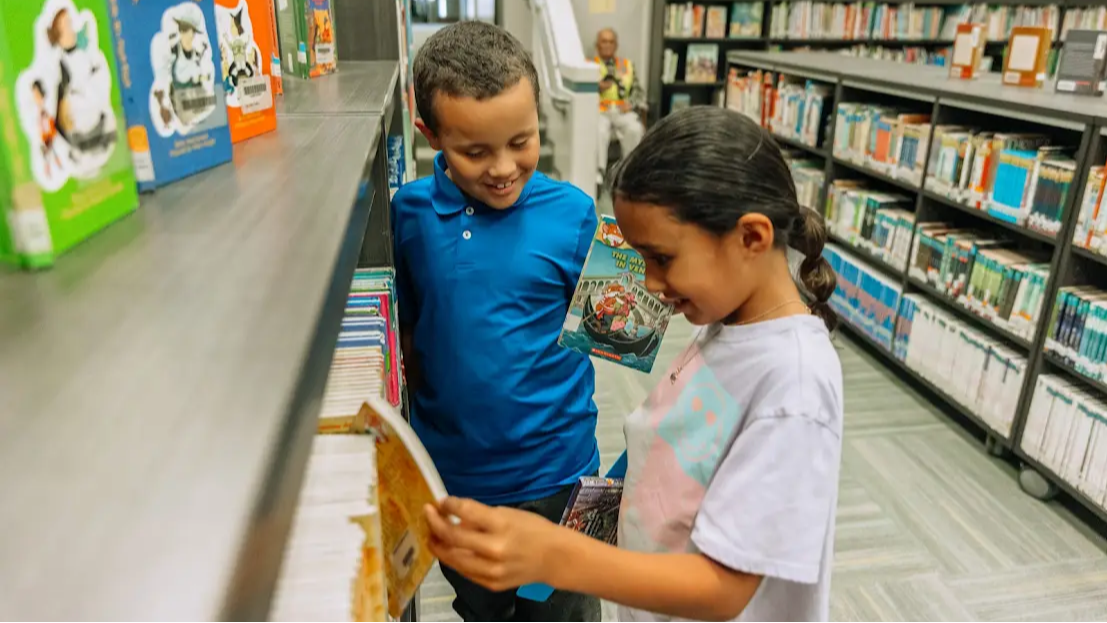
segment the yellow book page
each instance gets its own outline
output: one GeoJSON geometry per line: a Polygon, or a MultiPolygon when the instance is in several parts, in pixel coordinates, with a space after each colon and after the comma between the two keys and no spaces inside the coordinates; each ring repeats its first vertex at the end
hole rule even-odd
{"type": "MultiPolygon", "coordinates": [[[[381,412],[366,403],[362,409],[369,428],[377,437],[378,493],[389,615],[398,619],[436,560],[429,549],[430,538],[429,529],[423,514],[424,505],[436,503],[438,499],[420,468],[415,456],[403,437],[425,454],[410,428],[401,420],[398,425],[404,427],[403,433],[397,430],[381,412]]],[[[397,414],[391,410],[390,414],[394,419],[397,414]]]]}

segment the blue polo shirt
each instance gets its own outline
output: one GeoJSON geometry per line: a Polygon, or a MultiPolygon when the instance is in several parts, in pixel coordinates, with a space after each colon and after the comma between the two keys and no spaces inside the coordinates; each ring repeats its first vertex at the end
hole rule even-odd
{"type": "Polygon", "coordinates": [[[598,221],[592,199],[577,188],[535,172],[512,208],[496,211],[466,197],[447,175],[444,156],[437,154],[434,175],[402,186],[391,200],[400,323],[410,330],[422,372],[422,386],[410,396],[412,424],[439,469],[450,495],[470,497],[489,504],[505,504],[540,499],[598,470],[594,368],[588,357],[556,344],[598,221]]]}

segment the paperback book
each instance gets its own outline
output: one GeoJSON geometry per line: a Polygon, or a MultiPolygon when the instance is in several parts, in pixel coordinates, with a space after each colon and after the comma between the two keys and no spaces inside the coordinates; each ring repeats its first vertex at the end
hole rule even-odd
{"type": "Polygon", "coordinates": [[[303,78],[314,78],[333,73],[337,70],[337,53],[331,0],[281,0],[278,4],[277,17],[282,57],[283,73],[303,78]]]}
{"type": "Polygon", "coordinates": [[[222,61],[217,33],[214,0],[171,2],[127,2],[123,0],[110,0],[112,13],[118,15],[115,36],[118,47],[127,51],[120,59],[124,105],[128,126],[128,136],[140,192],[151,190],[231,160],[232,152],[225,92],[220,71],[222,61]]]}
{"type": "Polygon", "coordinates": [[[125,140],[122,96],[118,88],[116,63],[110,34],[112,21],[102,0],[25,0],[0,3],[0,212],[0,260],[32,269],[52,266],[57,256],[138,207],[135,180],[125,140]]]}
{"type": "Polygon", "coordinates": [[[437,504],[447,497],[445,486],[427,451],[400,412],[383,400],[372,398],[364,403],[359,413],[359,420],[365,423],[364,431],[374,436],[376,443],[378,504],[380,511],[380,531],[383,547],[388,613],[397,621],[436,561],[430,547],[431,534],[422,509],[428,504],[437,504]]]}
{"type": "Polygon", "coordinates": [[[236,143],[276,129],[277,121],[271,77],[270,59],[274,42],[270,35],[268,11],[270,0],[216,0],[216,19],[221,59],[221,77],[226,96],[229,126],[232,142],[236,143]]]}
{"type": "Polygon", "coordinates": [[[644,286],[645,264],[641,256],[627,244],[614,218],[606,215],[601,217],[585,266],[570,305],[558,343],[565,347],[649,374],[652,369],[673,309],[644,286]]]}

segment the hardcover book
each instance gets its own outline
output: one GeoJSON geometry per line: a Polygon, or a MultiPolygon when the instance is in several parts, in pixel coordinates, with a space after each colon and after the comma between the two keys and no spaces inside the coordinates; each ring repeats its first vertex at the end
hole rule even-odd
{"type": "Polygon", "coordinates": [[[1049,54],[1051,47],[1052,29],[1044,27],[1014,26],[1011,31],[1003,66],[1002,82],[1007,85],[1038,88],[1045,79],[1049,54]]]}
{"type": "Polygon", "coordinates": [[[673,309],[644,287],[645,264],[642,257],[627,244],[614,218],[606,215],[601,217],[586,263],[571,302],[559,341],[562,346],[647,373],[652,369],[673,309]]]}
{"type": "Polygon", "coordinates": [[[220,53],[213,0],[188,0],[181,2],[127,2],[123,0],[109,0],[113,14],[118,15],[115,33],[117,44],[128,52],[120,61],[128,135],[140,191],[151,190],[231,160],[232,154],[225,91],[221,77],[222,58],[220,53]]]}
{"type": "Polygon", "coordinates": [[[986,42],[983,25],[976,23],[962,23],[957,25],[956,33],[950,63],[950,78],[971,79],[976,77],[984,50],[986,42]]]}
{"type": "Polygon", "coordinates": [[[216,19],[221,59],[221,76],[226,95],[229,126],[232,142],[236,143],[276,129],[277,118],[274,106],[270,61],[273,42],[270,36],[267,12],[270,0],[216,0],[216,19]]]}
{"type": "Polygon", "coordinates": [[[1104,80],[1107,73],[1107,31],[1093,30],[1072,30],[1067,33],[1056,74],[1055,91],[1060,92],[1087,95],[1102,95],[1105,88],[1104,80]]]}
{"type": "Polygon", "coordinates": [[[0,260],[32,269],[50,266],[58,255],[135,209],[138,203],[130,157],[126,149],[122,105],[110,32],[111,21],[103,0],[24,0],[0,3],[0,212],[0,260]]]}

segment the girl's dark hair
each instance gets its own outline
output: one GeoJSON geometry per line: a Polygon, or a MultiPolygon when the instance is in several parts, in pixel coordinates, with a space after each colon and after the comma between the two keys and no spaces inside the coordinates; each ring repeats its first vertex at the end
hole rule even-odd
{"type": "Polygon", "coordinates": [[[742,114],[718,107],[698,106],[672,113],[651,128],[636,149],[616,165],[608,180],[614,197],[625,200],[669,207],[680,221],[696,225],[718,236],[731,232],[741,217],[750,213],[762,214],[771,220],[775,233],[775,246],[791,247],[805,256],[799,272],[802,287],[811,299],[810,309],[833,331],[838,321],[827,302],[835,289],[836,277],[830,265],[822,255],[826,237],[823,217],[812,210],[799,206],[790,171],[778,147],[764,129],[742,114]]]}

